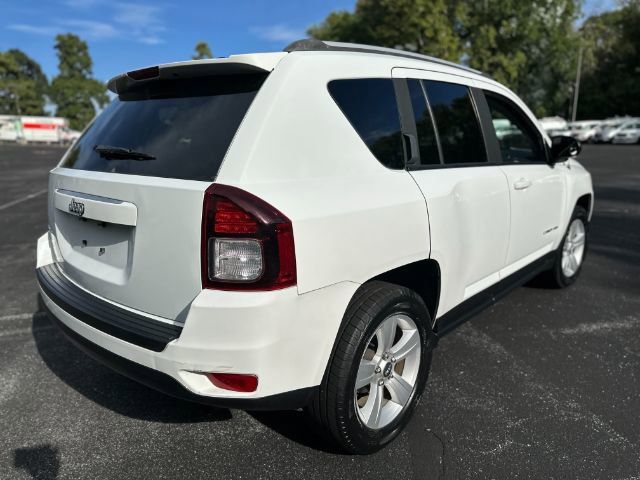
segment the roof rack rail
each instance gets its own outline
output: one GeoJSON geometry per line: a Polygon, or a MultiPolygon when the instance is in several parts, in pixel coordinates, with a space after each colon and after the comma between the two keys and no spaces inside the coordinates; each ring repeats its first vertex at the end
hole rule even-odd
{"type": "Polygon", "coordinates": [[[483,72],[463,65],[429,56],[397,49],[367,45],[363,44],[335,42],[331,41],[324,41],[311,38],[298,40],[293,42],[282,50],[286,52],[307,51],[342,51],[381,54],[396,56],[426,61],[462,70],[480,75],[487,76],[483,72]]]}

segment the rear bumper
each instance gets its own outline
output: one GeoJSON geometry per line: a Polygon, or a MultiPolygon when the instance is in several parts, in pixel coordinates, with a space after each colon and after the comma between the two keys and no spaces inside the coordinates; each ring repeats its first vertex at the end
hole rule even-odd
{"type": "Polygon", "coordinates": [[[138,346],[157,352],[163,351],[169,342],[178,338],[182,330],[182,326],[172,323],[159,321],[129,310],[124,309],[93,295],[79,287],[66,278],[56,263],[52,263],[41,267],[36,270],[37,279],[41,288],[46,295],[62,309],[85,323],[103,332],[138,346]]]}
{"type": "MultiPolygon", "coordinates": [[[[248,409],[288,409],[303,406],[321,381],[346,307],[358,285],[349,281],[299,295],[295,287],[272,292],[234,292],[203,290],[187,307],[186,320],[173,339],[168,338],[165,347],[153,349],[141,346],[140,342],[87,320],[78,309],[78,298],[72,295],[62,303],[56,292],[41,283],[42,301],[55,321],[76,345],[112,368],[146,385],[174,396],[207,404],[248,409]],[[204,376],[206,372],[257,374],[259,380],[257,390],[250,393],[233,392],[216,387],[204,376]]],[[[46,234],[38,242],[38,275],[55,262],[52,246],[53,238],[46,234]]],[[[132,311],[85,291],[87,295],[121,310],[132,311]]],[[[141,317],[145,316],[144,312],[131,312],[141,317]]],[[[147,317],[146,321],[159,322],[147,317]]]]}
{"type": "Polygon", "coordinates": [[[111,352],[89,341],[68,327],[55,316],[52,312],[48,311],[51,320],[75,346],[91,357],[115,371],[149,387],[173,397],[223,408],[235,408],[249,410],[275,410],[296,409],[307,405],[312,399],[317,387],[309,387],[270,396],[255,399],[209,397],[195,394],[183,386],[171,376],[154,369],[143,366],[111,352]]]}

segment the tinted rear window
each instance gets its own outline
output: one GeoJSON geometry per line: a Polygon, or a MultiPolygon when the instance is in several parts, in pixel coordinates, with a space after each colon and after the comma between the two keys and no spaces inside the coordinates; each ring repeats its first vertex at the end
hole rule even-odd
{"type": "Polygon", "coordinates": [[[351,124],[376,158],[387,167],[397,169],[404,168],[404,157],[400,121],[392,79],[371,79],[358,79],[336,80],[330,82],[328,87],[330,93],[351,124]]]}
{"type": "Polygon", "coordinates": [[[424,81],[424,83],[437,128],[444,164],[474,163],[487,162],[486,151],[478,119],[476,115],[469,90],[466,86],[444,82],[434,81],[424,81]]]}
{"type": "Polygon", "coordinates": [[[96,171],[193,180],[210,181],[214,179],[235,133],[266,76],[253,74],[151,82],[123,95],[111,102],[72,148],[62,167],[96,171]],[[109,159],[101,157],[93,148],[97,145],[104,145],[127,148],[154,156],[154,160],[109,159]]]}

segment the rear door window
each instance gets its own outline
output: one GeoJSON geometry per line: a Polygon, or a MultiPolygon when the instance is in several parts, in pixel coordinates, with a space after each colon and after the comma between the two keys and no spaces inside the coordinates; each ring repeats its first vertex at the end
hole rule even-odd
{"type": "Polygon", "coordinates": [[[213,181],[232,140],[251,103],[265,79],[267,74],[245,74],[175,80],[160,80],[147,83],[132,91],[121,95],[109,104],[71,149],[61,167],[84,170],[205,181],[213,181]],[[147,158],[131,159],[100,153],[95,150],[95,146],[125,148],[144,154],[147,158]]]}
{"type": "Polygon", "coordinates": [[[435,122],[442,152],[443,162],[447,164],[466,164],[487,163],[487,157],[482,132],[468,86],[439,81],[423,80],[424,84],[435,122]]]}
{"type": "Polygon", "coordinates": [[[404,168],[404,158],[400,120],[394,87],[391,79],[369,78],[365,79],[354,79],[334,80],[329,83],[328,88],[331,95],[358,134],[373,154],[381,163],[389,168],[398,169],[404,168]]]}

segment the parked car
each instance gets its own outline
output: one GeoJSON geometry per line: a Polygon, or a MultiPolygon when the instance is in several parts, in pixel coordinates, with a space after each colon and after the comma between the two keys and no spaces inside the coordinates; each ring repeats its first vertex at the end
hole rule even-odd
{"type": "Polygon", "coordinates": [[[570,129],[570,135],[577,140],[584,143],[588,143],[592,141],[594,136],[598,130],[599,125],[600,126],[601,122],[596,120],[589,120],[585,121],[581,121],[573,122],[569,125],[570,129]]]}
{"type": "Polygon", "coordinates": [[[604,122],[602,126],[598,128],[596,133],[593,138],[596,143],[610,143],[620,130],[630,122],[634,121],[635,119],[628,117],[623,118],[619,118],[604,122]]]}
{"type": "Polygon", "coordinates": [[[569,125],[567,121],[561,117],[555,116],[557,117],[544,117],[539,120],[542,127],[549,136],[571,136],[571,131],[569,125]]]}
{"type": "Polygon", "coordinates": [[[61,127],[59,130],[60,143],[65,144],[71,144],[77,140],[81,136],[81,132],[76,130],[71,129],[67,127],[61,127]]]}
{"type": "Polygon", "coordinates": [[[640,120],[637,120],[626,123],[612,139],[612,143],[617,144],[625,144],[640,143],[640,120]]]}
{"type": "Polygon", "coordinates": [[[253,410],[305,408],[327,434],[346,452],[373,452],[391,441],[403,429],[423,392],[438,338],[514,287],[539,275],[551,286],[566,287],[577,279],[585,256],[593,199],[591,177],[575,158],[581,147],[572,137],[549,138],[525,104],[511,90],[474,70],[430,57],[385,48],[303,40],[280,52],[165,64],[116,76],[107,86],[117,95],[49,174],[49,231],[38,240],[37,273],[42,299],[54,322],[82,349],[118,371],[170,395],[208,404],[253,410]],[[495,122],[507,127],[498,135],[495,122]]]}

